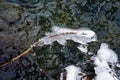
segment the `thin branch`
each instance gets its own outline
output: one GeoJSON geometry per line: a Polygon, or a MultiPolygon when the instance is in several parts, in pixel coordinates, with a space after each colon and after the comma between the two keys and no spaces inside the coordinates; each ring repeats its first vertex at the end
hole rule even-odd
{"type": "Polygon", "coordinates": [[[47,34],[46,36],[39,39],[38,41],[31,45],[32,46],[25,51],[19,55],[15,57],[11,60],[1,65],[0,66],[1,67],[3,67],[7,65],[12,63],[13,62],[26,54],[30,51],[31,51],[33,47],[41,46],[49,44],[50,45],[55,41],[56,41],[62,45],[65,45],[67,39],[68,40],[72,40],[81,44],[87,44],[89,42],[96,41],[97,39],[95,32],[91,30],[87,29],[80,29],[82,30],[76,29],[76,30],[64,28],[60,28],[55,26],[54,28],[53,26],[52,32],[47,34]]]}
{"type": "Polygon", "coordinates": [[[1,65],[0,66],[0,67],[4,67],[10,64],[21,57],[29,52],[34,48],[32,46],[30,47],[19,55],[15,57],[11,60],[1,65]]]}

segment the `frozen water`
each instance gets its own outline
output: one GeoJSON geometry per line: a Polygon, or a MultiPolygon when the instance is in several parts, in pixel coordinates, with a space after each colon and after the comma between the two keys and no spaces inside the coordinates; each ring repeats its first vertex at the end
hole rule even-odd
{"type": "Polygon", "coordinates": [[[78,49],[83,52],[86,53],[88,52],[87,45],[80,45],[79,47],[78,45],[78,49]]]}
{"type": "Polygon", "coordinates": [[[98,51],[96,57],[94,57],[94,63],[96,66],[94,68],[96,75],[95,80],[119,80],[116,76],[116,74],[114,68],[115,65],[118,61],[118,57],[115,52],[111,49],[109,48],[108,44],[104,43],[102,43],[99,50],[98,51]],[[111,63],[112,65],[112,67],[109,67],[111,66],[107,63],[111,63]]]}
{"type": "Polygon", "coordinates": [[[81,68],[74,65],[69,65],[71,66],[67,66],[65,69],[67,72],[66,80],[86,80],[82,77],[86,75],[86,74],[81,72],[81,68]],[[80,76],[80,74],[81,74],[81,75],[80,76]]]}
{"type": "Polygon", "coordinates": [[[100,59],[111,63],[113,64],[117,62],[118,61],[118,57],[115,52],[111,49],[109,48],[108,44],[104,43],[102,43],[99,50],[98,49],[97,55],[100,59]]]}
{"type": "Polygon", "coordinates": [[[93,41],[97,41],[97,37],[94,31],[93,31],[89,29],[82,29],[84,28],[80,29],[75,29],[77,30],[73,29],[63,28],[56,27],[58,26],[53,26],[52,31],[51,33],[46,33],[46,36],[40,39],[39,40],[37,43],[42,42],[44,43],[42,44],[36,44],[36,43],[32,45],[32,46],[36,47],[34,46],[42,46],[46,44],[50,44],[50,45],[55,41],[56,41],[62,45],[65,45],[66,40],[72,40],[81,44],[86,44],[93,41]]]}

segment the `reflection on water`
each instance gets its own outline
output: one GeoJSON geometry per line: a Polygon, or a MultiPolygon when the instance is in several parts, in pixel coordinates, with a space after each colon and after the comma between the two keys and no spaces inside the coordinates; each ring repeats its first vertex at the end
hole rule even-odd
{"type": "MultiPolygon", "coordinates": [[[[55,1],[49,0],[5,0],[5,1],[10,3],[3,3],[2,0],[1,0],[0,5],[0,57],[2,57],[2,59],[0,63],[2,63],[9,60],[24,50],[31,44],[37,40],[41,37],[44,36],[45,32],[49,32],[54,24],[63,27],[77,28],[82,27],[88,27],[90,28],[97,33],[99,40],[99,42],[107,42],[118,54],[119,56],[120,40],[120,36],[119,38],[120,30],[120,1],[118,0],[82,0],[53,0],[55,1]]],[[[61,68],[70,64],[74,64],[80,61],[84,61],[88,57],[84,57],[81,53],[81,52],[76,49],[77,44],[69,40],[66,46],[62,46],[60,45],[56,42],[51,46],[48,45],[41,48],[37,48],[35,49],[30,53],[24,57],[21,58],[17,61],[11,65],[4,69],[0,69],[1,71],[0,76],[0,80],[4,80],[5,79],[10,80],[14,79],[17,80],[30,79],[37,80],[35,79],[43,80],[42,77],[45,80],[52,77],[53,79],[58,80],[59,74],[61,70],[61,68]],[[43,71],[40,71],[42,67],[43,71]],[[36,55],[32,55],[35,54],[36,52],[36,55]]],[[[91,48],[96,49],[96,48],[98,44],[96,44],[91,48]]],[[[88,66],[87,69],[90,70],[92,66],[88,66]]]]}

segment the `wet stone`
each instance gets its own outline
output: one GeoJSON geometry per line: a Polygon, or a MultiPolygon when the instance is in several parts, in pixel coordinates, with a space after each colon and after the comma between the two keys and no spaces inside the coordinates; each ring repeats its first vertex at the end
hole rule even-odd
{"type": "Polygon", "coordinates": [[[21,12],[17,11],[17,9],[13,8],[16,7],[17,7],[19,6],[14,4],[4,3],[0,3],[0,18],[1,18],[9,23],[15,22],[15,21],[19,20],[20,17],[20,13],[21,12]],[[14,7],[13,6],[14,5],[14,7]]]}
{"type": "MultiPolygon", "coordinates": [[[[17,56],[26,49],[25,44],[24,46],[25,42],[21,40],[23,37],[24,36],[26,36],[27,32],[27,31],[28,30],[32,28],[28,27],[26,28],[26,26],[29,26],[29,20],[25,18],[27,16],[24,13],[22,8],[17,4],[10,3],[6,2],[1,2],[0,5],[0,65],[1,65],[6,62],[10,61],[12,59],[17,56]],[[22,34],[22,35],[20,34],[21,32],[22,34]],[[24,29],[25,29],[26,29],[25,31],[24,29]]],[[[27,58],[28,57],[25,57],[21,58],[17,60],[11,64],[6,66],[7,67],[1,68],[0,69],[0,80],[17,80],[30,79],[28,80],[32,79],[30,77],[32,73],[34,76],[32,76],[35,80],[41,77],[42,74],[44,74],[44,78],[46,74],[44,72],[40,71],[36,71],[37,67],[36,68],[37,64],[32,60],[27,58]],[[34,75],[36,75],[35,73],[39,74],[36,76],[34,75]],[[29,74],[29,76],[25,75],[28,74],[29,74]],[[27,77],[22,77],[25,76],[27,77]],[[32,66],[34,67],[31,67],[32,66]]],[[[26,38],[27,37],[24,37],[25,40],[26,38]]]]}
{"type": "Polygon", "coordinates": [[[2,19],[0,17],[0,32],[4,31],[5,29],[6,31],[9,25],[6,23],[8,22],[6,22],[2,19]]]}

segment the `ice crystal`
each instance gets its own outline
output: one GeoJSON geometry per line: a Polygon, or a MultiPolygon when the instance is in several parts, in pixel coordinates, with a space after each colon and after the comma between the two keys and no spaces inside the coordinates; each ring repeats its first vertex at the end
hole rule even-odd
{"type": "Polygon", "coordinates": [[[97,37],[94,31],[91,30],[86,28],[76,29],[61,28],[56,26],[53,26],[52,28],[52,32],[50,33],[46,33],[46,36],[40,39],[39,40],[39,41],[34,43],[32,46],[41,46],[49,44],[50,45],[55,41],[56,41],[62,45],[65,45],[67,39],[68,40],[72,40],[81,44],[86,44],[93,41],[97,41],[97,37]]]}

